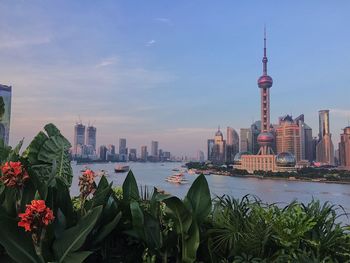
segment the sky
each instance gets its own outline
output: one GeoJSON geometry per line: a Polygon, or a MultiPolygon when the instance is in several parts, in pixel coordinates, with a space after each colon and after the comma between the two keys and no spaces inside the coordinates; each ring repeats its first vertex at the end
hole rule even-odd
{"type": "Polygon", "coordinates": [[[291,114],[295,117],[304,113],[306,123],[313,128],[314,137],[318,132],[318,110],[330,108],[330,121],[333,140],[337,148],[341,129],[348,125],[350,114],[349,92],[350,74],[350,30],[349,1],[282,1],[206,1],[202,0],[156,1],[100,1],[84,0],[51,1],[37,0],[31,1],[1,0],[0,5],[0,83],[13,86],[10,144],[14,145],[24,136],[26,144],[49,122],[55,123],[65,136],[72,141],[74,124],[79,120],[86,124],[91,123],[97,127],[97,144],[118,144],[119,138],[127,138],[128,148],[150,145],[151,140],[158,140],[161,148],[177,155],[195,156],[198,149],[205,151],[207,139],[213,137],[219,125],[225,131],[227,126],[234,127],[238,131],[260,118],[259,90],[257,86],[257,78],[262,74],[263,29],[266,24],[269,63],[268,70],[274,81],[271,91],[271,121],[276,123],[280,115],[291,114]]]}

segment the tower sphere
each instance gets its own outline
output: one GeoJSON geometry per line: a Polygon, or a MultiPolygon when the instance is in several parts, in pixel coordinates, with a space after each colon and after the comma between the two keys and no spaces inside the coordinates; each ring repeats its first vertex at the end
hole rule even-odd
{"type": "Polygon", "coordinates": [[[267,145],[271,145],[271,142],[272,144],[274,140],[274,136],[269,132],[263,132],[258,135],[257,140],[259,144],[260,145],[262,146],[267,145]]]}
{"type": "Polygon", "coordinates": [[[272,87],[273,81],[271,77],[267,75],[265,75],[261,76],[258,80],[258,84],[259,88],[268,88],[272,87]]]}

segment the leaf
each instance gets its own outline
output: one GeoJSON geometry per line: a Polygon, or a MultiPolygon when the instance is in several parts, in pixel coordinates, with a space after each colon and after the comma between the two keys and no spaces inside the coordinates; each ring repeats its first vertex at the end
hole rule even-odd
{"type": "Polygon", "coordinates": [[[130,170],[127,175],[122,187],[123,191],[123,199],[126,200],[140,200],[140,197],[139,192],[135,178],[131,170],[130,170]]]}
{"type": "Polygon", "coordinates": [[[45,182],[49,179],[49,175],[53,165],[55,161],[57,165],[56,176],[63,178],[66,184],[70,186],[72,179],[73,175],[68,152],[71,146],[69,142],[59,131],[53,124],[49,124],[44,127],[47,134],[43,131],[39,132],[37,136],[33,140],[24,152],[23,157],[27,159],[33,171],[34,170],[39,170],[36,174],[41,182],[45,182]]]}
{"type": "Polygon", "coordinates": [[[145,236],[144,231],[144,216],[142,211],[138,203],[139,202],[133,201],[130,204],[130,209],[132,217],[132,224],[134,228],[134,229],[139,236],[140,238],[144,240],[145,236]]]}
{"type": "Polygon", "coordinates": [[[85,205],[85,209],[88,210],[94,207],[101,205],[106,205],[107,202],[109,198],[112,193],[112,182],[110,185],[105,177],[106,176],[102,176],[96,191],[94,194],[93,198],[86,203],[85,205]]]}
{"type": "Polygon", "coordinates": [[[20,229],[17,225],[17,221],[7,216],[3,210],[0,210],[0,244],[4,247],[11,258],[17,262],[35,262],[33,263],[39,262],[34,250],[30,236],[24,232],[24,229],[20,229]]]}
{"type": "Polygon", "coordinates": [[[150,248],[157,249],[161,248],[162,244],[162,235],[159,223],[159,221],[147,213],[145,213],[144,218],[144,225],[145,241],[148,247],[150,248]]]}
{"type": "Polygon", "coordinates": [[[85,259],[93,253],[90,251],[80,251],[82,252],[77,252],[69,254],[64,261],[64,263],[79,263],[84,262],[85,259]]]}
{"type": "Polygon", "coordinates": [[[198,226],[196,222],[193,222],[188,232],[188,238],[186,238],[183,247],[182,257],[182,261],[186,263],[191,263],[195,261],[196,259],[197,250],[199,246],[200,240],[199,231],[198,226]]]}
{"type": "Polygon", "coordinates": [[[202,174],[198,176],[191,186],[184,200],[184,203],[188,209],[192,211],[193,216],[197,221],[199,223],[204,221],[207,217],[211,211],[212,205],[210,192],[206,177],[202,174]]]}
{"type": "Polygon", "coordinates": [[[71,253],[76,251],[81,248],[85,241],[88,235],[91,231],[95,225],[102,211],[102,205],[91,210],[83,217],[78,221],[77,225],[66,230],[62,233],[61,237],[56,239],[53,244],[53,248],[56,259],[59,263],[64,262],[67,256],[71,253]]]}
{"type": "Polygon", "coordinates": [[[191,213],[190,212],[179,198],[173,196],[163,200],[169,210],[171,211],[168,211],[169,216],[173,218],[175,220],[177,233],[180,234],[186,234],[191,225],[192,219],[191,213]]]}
{"type": "Polygon", "coordinates": [[[121,212],[119,212],[115,218],[110,222],[102,227],[100,231],[99,232],[95,239],[94,237],[93,244],[95,245],[99,243],[109,235],[115,228],[119,222],[121,217],[121,212]]]}

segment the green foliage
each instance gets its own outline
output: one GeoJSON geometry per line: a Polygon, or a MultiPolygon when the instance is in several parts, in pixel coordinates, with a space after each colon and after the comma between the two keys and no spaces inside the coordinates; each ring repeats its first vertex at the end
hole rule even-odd
{"type": "Polygon", "coordinates": [[[255,197],[246,196],[239,200],[228,196],[217,197],[212,200],[205,176],[201,175],[197,177],[183,200],[160,192],[155,188],[151,191],[146,185],[139,190],[133,172],[129,172],[121,188],[114,188],[103,175],[100,180],[95,192],[82,201],[82,196],[71,198],[69,191],[72,173],[67,152],[70,145],[54,125],[46,125],[44,131],[39,133],[22,155],[20,154],[21,142],[13,149],[0,142],[0,158],[1,164],[7,161],[21,161],[29,174],[30,179],[21,190],[7,188],[0,183],[0,262],[9,262],[9,258],[17,262],[183,262],[261,263],[266,262],[350,262],[350,227],[342,225],[339,218],[344,212],[336,206],[314,200],[308,204],[293,202],[285,207],[265,204],[255,197]],[[45,237],[41,243],[42,254],[38,254],[30,234],[17,226],[19,213],[24,211],[25,205],[35,198],[45,200],[46,205],[53,211],[55,218],[54,222],[46,228],[45,237]]]}

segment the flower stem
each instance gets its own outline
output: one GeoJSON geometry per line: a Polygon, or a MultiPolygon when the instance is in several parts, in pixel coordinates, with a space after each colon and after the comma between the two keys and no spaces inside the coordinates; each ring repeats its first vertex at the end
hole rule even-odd
{"type": "Polygon", "coordinates": [[[46,230],[44,229],[42,229],[39,240],[38,241],[37,236],[34,240],[33,238],[34,248],[35,246],[35,251],[37,255],[40,260],[41,263],[45,263],[45,261],[42,254],[42,242],[45,236],[46,230]]]}

